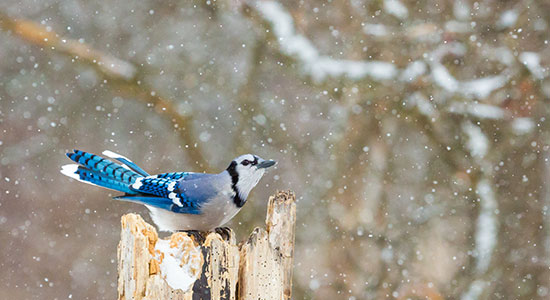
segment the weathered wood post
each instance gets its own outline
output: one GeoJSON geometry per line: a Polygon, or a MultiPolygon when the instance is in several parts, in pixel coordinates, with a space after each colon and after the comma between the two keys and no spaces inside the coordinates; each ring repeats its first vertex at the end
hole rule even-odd
{"type": "Polygon", "coordinates": [[[266,221],[266,228],[256,228],[245,243],[238,246],[232,230],[225,238],[214,232],[195,234],[183,232],[174,233],[167,239],[160,239],[154,227],[144,221],[139,215],[129,214],[122,217],[121,240],[118,247],[118,299],[225,299],[229,300],[238,299],[290,299],[292,284],[292,263],[294,244],[294,234],[296,217],[295,196],[291,191],[277,193],[269,199],[266,221]]]}

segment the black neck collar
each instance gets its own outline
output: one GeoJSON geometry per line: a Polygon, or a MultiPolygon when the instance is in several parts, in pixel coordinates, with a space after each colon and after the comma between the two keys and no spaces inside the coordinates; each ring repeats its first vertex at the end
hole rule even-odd
{"type": "Polygon", "coordinates": [[[233,160],[227,169],[227,171],[231,177],[232,183],[232,188],[235,194],[236,195],[232,198],[236,206],[240,208],[241,207],[245,204],[246,200],[241,198],[240,195],[237,185],[237,183],[239,179],[239,175],[237,171],[236,172],[237,163],[233,160]]]}

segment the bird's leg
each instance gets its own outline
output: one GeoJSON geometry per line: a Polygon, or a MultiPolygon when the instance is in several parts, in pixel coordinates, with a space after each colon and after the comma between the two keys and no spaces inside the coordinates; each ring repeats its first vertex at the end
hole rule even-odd
{"type": "Polygon", "coordinates": [[[229,227],[217,227],[216,229],[215,227],[215,232],[221,236],[223,240],[227,241],[230,239],[232,231],[231,230],[229,227]]]}

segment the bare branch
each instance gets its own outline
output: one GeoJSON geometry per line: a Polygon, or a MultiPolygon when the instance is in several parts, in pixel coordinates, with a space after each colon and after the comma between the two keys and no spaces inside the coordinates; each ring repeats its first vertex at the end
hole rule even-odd
{"type": "Polygon", "coordinates": [[[0,28],[32,44],[69,57],[76,61],[91,67],[106,80],[113,91],[127,96],[131,99],[135,99],[147,104],[152,104],[156,112],[170,120],[177,131],[183,143],[187,145],[186,151],[191,161],[207,171],[212,168],[204,158],[200,145],[195,142],[193,123],[191,117],[180,114],[174,102],[164,98],[148,87],[138,78],[138,74],[145,72],[129,62],[122,60],[93,48],[89,45],[78,41],[65,38],[49,28],[28,20],[11,18],[0,11],[0,28]]]}

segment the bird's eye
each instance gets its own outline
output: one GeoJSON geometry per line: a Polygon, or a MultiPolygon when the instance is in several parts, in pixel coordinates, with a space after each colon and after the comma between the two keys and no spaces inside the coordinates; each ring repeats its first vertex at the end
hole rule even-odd
{"type": "Polygon", "coordinates": [[[249,164],[251,162],[248,160],[244,160],[241,164],[245,166],[249,164]]]}

